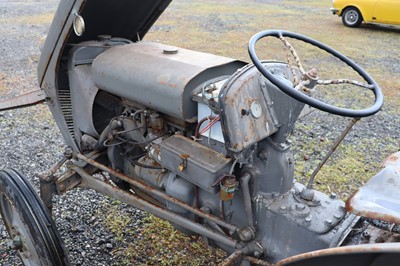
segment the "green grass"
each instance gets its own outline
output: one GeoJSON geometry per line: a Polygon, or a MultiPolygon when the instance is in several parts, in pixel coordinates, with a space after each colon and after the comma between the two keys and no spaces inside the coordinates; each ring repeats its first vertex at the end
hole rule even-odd
{"type": "MultiPolygon", "coordinates": [[[[354,136],[349,142],[346,137],[316,176],[315,188],[323,192],[328,193],[334,192],[339,195],[342,200],[345,200],[367,181],[382,169],[381,162],[389,155],[399,150],[399,139],[391,136],[381,136],[378,131],[374,137],[366,137],[358,128],[358,124],[367,122],[361,119],[354,127],[350,133],[356,131],[360,136],[354,136]]],[[[340,134],[337,132],[342,130],[349,119],[342,119],[342,123],[337,125],[337,129],[320,134],[315,133],[315,125],[324,125],[317,118],[317,123],[312,124],[300,122],[296,126],[296,137],[293,137],[293,143],[295,159],[295,178],[301,183],[306,184],[313,171],[332,145],[334,140],[340,134]]]]}
{"type": "Polygon", "coordinates": [[[104,204],[104,208],[100,215],[104,215],[103,210],[109,214],[104,221],[104,225],[114,233],[117,244],[123,244],[124,248],[117,248],[112,251],[118,265],[135,265],[143,263],[147,265],[215,265],[221,262],[225,256],[224,252],[218,249],[212,249],[208,247],[202,238],[194,237],[189,237],[174,229],[169,222],[159,219],[150,214],[141,221],[141,225],[129,230],[128,226],[131,222],[132,217],[128,215],[122,210],[116,201],[116,205],[104,204]],[[126,239],[130,239],[128,243],[126,239]]]}

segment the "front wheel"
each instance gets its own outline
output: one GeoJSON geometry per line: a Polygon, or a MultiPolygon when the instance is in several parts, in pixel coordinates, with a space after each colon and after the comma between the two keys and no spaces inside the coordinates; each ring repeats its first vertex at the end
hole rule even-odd
{"type": "Polygon", "coordinates": [[[361,14],[359,10],[357,8],[351,7],[347,7],[343,12],[342,17],[342,21],[345,26],[350,27],[358,27],[361,23],[363,19],[361,14]]]}
{"type": "Polygon", "coordinates": [[[61,239],[53,221],[44,205],[35,191],[26,178],[15,170],[0,170],[0,212],[11,240],[9,244],[9,248],[15,249],[20,257],[24,265],[69,265],[69,263],[61,239]]]}

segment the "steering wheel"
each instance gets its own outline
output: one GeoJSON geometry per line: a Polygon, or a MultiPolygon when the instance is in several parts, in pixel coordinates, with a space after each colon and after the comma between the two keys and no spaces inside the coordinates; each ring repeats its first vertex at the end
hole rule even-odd
{"type": "Polygon", "coordinates": [[[383,95],[381,89],[371,76],[363,69],[358,65],[348,58],[330,47],[317,41],[302,35],[296,33],[280,30],[267,30],[255,34],[250,40],[248,50],[250,57],[255,66],[262,74],[266,78],[279,89],[283,92],[297,100],[323,111],[342,116],[349,117],[365,117],[373,115],[380,110],[383,104],[383,95]],[[358,86],[365,87],[373,91],[375,97],[374,104],[367,108],[363,109],[353,109],[343,108],[320,101],[305,94],[284,82],[283,80],[278,78],[274,75],[261,62],[257,56],[255,50],[255,45],[260,39],[271,36],[281,39],[286,46],[290,51],[296,60],[299,69],[302,75],[302,80],[303,84],[319,84],[323,85],[345,83],[349,83],[358,86]],[[306,73],[301,65],[300,61],[295,50],[285,38],[285,36],[299,40],[317,47],[323,50],[344,62],[349,66],[368,82],[368,84],[364,84],[360,82],[345,79],[331,80],[319,80],[315,69],[311,70],[310,72],[306,73]]]}

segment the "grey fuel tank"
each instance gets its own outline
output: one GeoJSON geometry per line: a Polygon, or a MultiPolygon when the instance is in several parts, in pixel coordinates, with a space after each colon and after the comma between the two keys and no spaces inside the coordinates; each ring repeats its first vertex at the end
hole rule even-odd
{"type": "Polygon", "coordinates": [[[152,42],[140,42],[136,43],[113,47],[98,56],[93,62],[92,69],[94,83],[101,89],[116,95],[144,105],[177,118],[193,122],[197,114],[197,107],[191,99],[193,90],[205,82],[226,75],[231,75],[239,68],[243,67],[246,63],[228,58],[174,47],[152,42]]]}

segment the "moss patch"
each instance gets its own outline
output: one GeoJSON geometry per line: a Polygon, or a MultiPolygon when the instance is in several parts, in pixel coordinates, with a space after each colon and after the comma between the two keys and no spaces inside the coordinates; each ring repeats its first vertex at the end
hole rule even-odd
{"type": "Polygon", "coordinates": [[[106,209],[108,214],[105,220],[105,226],[111,230],[116,236],[117,245],[123,243],[124,248],[115,248],[112,252],[118,262],[118,265],[136,265],[144,263],[151,265],[215,265],[221,262],[226,255],[222,250],[209,248],[202,238],[194,237],[189,237],[174,229],[171,224],[152,215],[148,215],[141,221],[141,226],[135,226],[135,229],[130,229],[129,225],[132,221],[132,217],[128,216],[123,210],[118,207],[120,203],[116,202],[116,205],[106,205],[106,209]]]}

